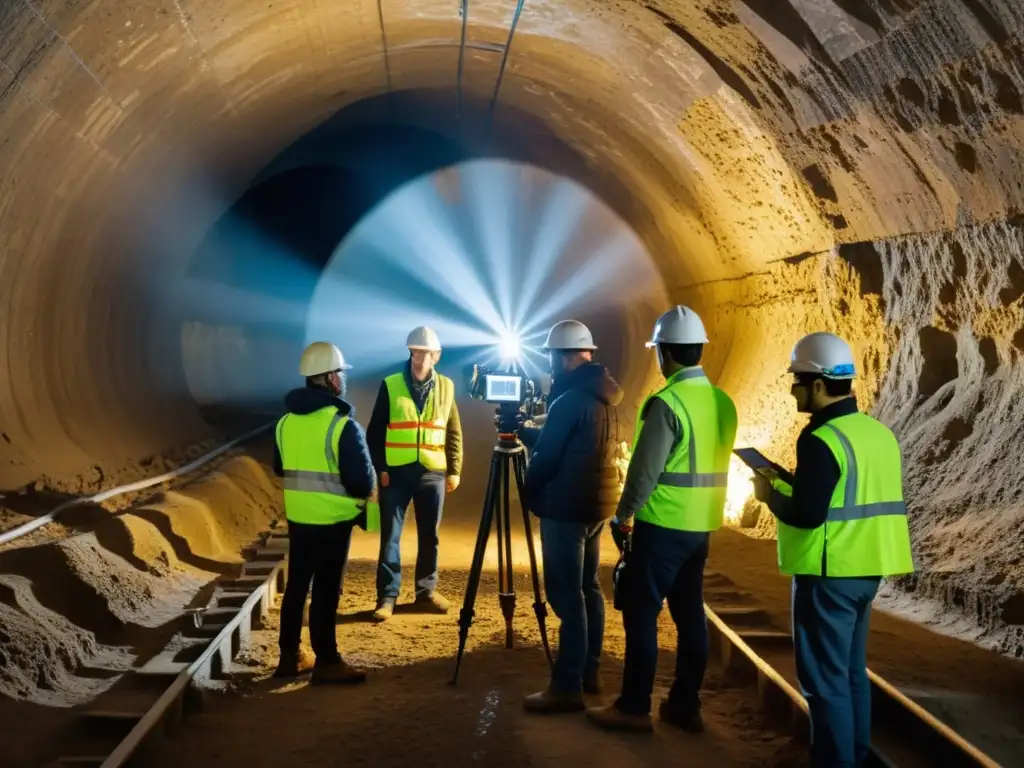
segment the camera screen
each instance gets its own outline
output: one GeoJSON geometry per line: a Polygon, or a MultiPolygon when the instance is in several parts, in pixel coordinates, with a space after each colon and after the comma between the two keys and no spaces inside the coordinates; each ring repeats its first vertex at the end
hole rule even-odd
{"type": "Polygon", "coordinates": [[[486,376],[486,392],[485,399],[490,402],[511,402],[518,403],[521,399],[521,378],[517,376],[497,375],[491,374],[486,376]]]}

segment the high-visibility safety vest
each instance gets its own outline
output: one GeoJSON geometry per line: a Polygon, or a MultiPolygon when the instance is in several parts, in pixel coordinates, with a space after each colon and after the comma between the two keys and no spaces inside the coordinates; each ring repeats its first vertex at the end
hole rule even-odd
{"type": "Polygon", "coordinates": [[[454,387],[451,379],[435,372],[435,382],[429,393],[422,412],[418,411],[403,372],[385,377],[390,406],[385,442],[385,458],[388,466],[395,467],[411,464],[418,461],[429,471],[444,471],[448,468],[445,453],[447,424],[454,404],[454,387]]]}
{"type": "Polygon", "coordinates": [[[379,506],[375,502],[352,497],[340,481],[337,447],[338,441],[349,419],[332,406],[327,406],[309,414],[287,414],[278,421],[276,429],[277,446],[281,456],[284,473],[284,501],[287,520],[298,523],[317,525],[328,525],[355,519],[366,509],[367,514],[366,531],[379,531],[379,506]]]}
{"type": "Polygon", "coordinates": [[[730,457],[737,429],[737,416],[734,404],[725,392],[712,385],[700,367],[684,368],[671,377],[663,388],[649,397],[640,408],[633,446],[634,452],[642,432],[644,409],[652,396],[658,398],[669,406],[681,425],[681,438],[670,455],[656,487],[644,506],[636,514],[636,520],[671,529],[696,532],[713,532],[723,524],[730,457]]]}
{"type": "MultiPolygon", "coordinates": [[[[832,419],[811,433],[824,441],[832,453],[840,469],[840,478],[833,493],[825,523],[814,529],[800,529],[778,522],[777,539],[779,568],[784,574],[838,577],[883,577],[914,572],[906,507],[903,497],[900,448],[896,437],[884,424],[865,414],[855,413],[832,419]]],[[[792,497],[792,487],[777,477],[772,484],[781,494],[792,497]]]]}

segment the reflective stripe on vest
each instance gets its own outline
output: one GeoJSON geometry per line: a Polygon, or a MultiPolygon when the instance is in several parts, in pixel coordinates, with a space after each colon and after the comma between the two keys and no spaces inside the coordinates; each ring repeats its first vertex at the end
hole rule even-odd
{"type": "Polygon", "coordinates": [[[328,406],[310,414],[288,414],[279,420],[276,431],[276,437],[284,472],[284,499],[287,519],[297,523],[327,525],[353,519],[363,511],[364,501],[350,496],[340,480],[336,447],[338,440],[348,421],[334,406],[328,406]]]}
{"type": "MultiPolygon", "coordinates": [[[[701,367],[683,369],[670,378],[663,389],[651,396],[662,399],[679,420],[684,438],[675,446],[653,492],[642,509],[636,515],[637,520],[672,529],[701,532],[717,530],[723,523],[730,452],[733,446],[737,425],[736,412],[731,400],[723,391],[710,384],[701,367]]],[[[638,413],[638,425],[633,447],[634,451],[642,431],[645,402],[638,413]]]]}
{"type": "Polygon", "coordinates": [[[385,459],[388,466],[395,467],[411,464],[418,461],[427,469],[433,471],[444,471],[448,468],[445,453],[448,421],[454,401],[454,387],[451,379],[435,372],[435,382],[428,394],[422,413],[417,410],[404,373],[393,374],[385,379],[389,398],[389,419],[385,440],[385,459]]]}
{"type": "MultiPolygon", "coordinates": [[[[821,575],[833,577],[863,577],[888,576],[914,572],[906,507],[902,491],[901,457],[898,441],[887,427],[866,414],[857,413],[833,419],[812,432],[828,446],[840,469],[840,478],[832,497],[825,524],[815,529],[800,529],[778,522],[778,554],[780,571],[790,575],[821,575]]],[[[784,485],[776,487],[784,494],[791,495],[791,489],[784,485]]]]}

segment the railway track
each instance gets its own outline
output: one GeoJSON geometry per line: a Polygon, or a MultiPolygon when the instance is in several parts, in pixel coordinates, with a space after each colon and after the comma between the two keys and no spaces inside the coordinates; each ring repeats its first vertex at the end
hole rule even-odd
{"type": "Polygon", "coordinates": [[[239,675],[232,667],[232,660],[248,642],[251,630],[260,628],[278,593],[283,590],[286,578],[287,535],[267,532],[258,541],[243,550],[246,560],[236,578],[221,580],[208,607],[183,616],[181,628],[165,649],[141,667],[126,674],[113,688],[79,711],[74,733],[62,746],[63,754],[49,766],[92,766],[107,768],[145,764],[145,753],[158,743],[160,734],[174,735],[186,712],[202,707],[202,696],[195,684],[239,675]]]}
{"type": "MultiPolygon", "coordinates": [[[[232,660],[247,643],[251,629],[258,629],[286,582],[287,534],[268,532],[244,551],[246,559],[237,577],[220,581],[209,607],[183,619],[181,629],[165,650],[141,667],[125,675],[114,688],[79,711],[76,732],[63,746],[63,755],[48,765],[111,768],[145,764],[145,754],[159,745],[162,736],[174,736],[186,713],[202,708],[200,685],[208,681],[240,676],[241,671],[232,669],[232,660]]],[[[807,703],[797,690],[791,633],[774,625],[767,611],[722,574],[705,573],[705,606],[712,652],[723,670],[725,684],[756,687],[758,701],[772,726],[787,728],[805,743],[808,735],[807,703]]],[[[964,768],[1003,768],[875,673],[871,673],[873,708],[872,752],[866,768],[964,768]]]]}
{"type": "MultiPolygon", "coordinates": [[[[774,725],[789,728],[805,743],[810,732],[806,701],[798,691],[791,633],[774,625],[768,613],[750,596],[724,575],[707,570],[705,577],[704,597],[711,649],[725,671],[726,684],[755,685],[762,709],[774,725]]],[[[864,768],[1003,768],[998,763],[904,695],[893,685],[869,670],[872,689],[872,752],[864,768]]]]}

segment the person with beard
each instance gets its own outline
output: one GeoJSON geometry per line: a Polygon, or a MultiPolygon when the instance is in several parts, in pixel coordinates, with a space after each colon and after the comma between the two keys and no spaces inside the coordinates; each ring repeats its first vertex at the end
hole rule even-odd
{"type": "Polygon", "coordinates": [[[613,460],[619,437],[616,408],[623,399],[623,392],[603,365],[592,360],[596,349],[590,330],[579,321],[569,320],[556,324],[550,331],[545,344],[553,376],[546,417],[540,431],[522,438],[533,448],[523,487],[524,506],[539,517],[546,598],[561,621],[557,656],[548,689],[525,697],[525,710],[540,713],[580,711],[585,708],[583,693],[596,694],[601,690],[599,675],[605,623],[604,598],[598,577],[600,537],[605,521],[613,515],[618,476],[613,460]]]}
{"type": "Polygon", "coordinates": [[[345,399],[347,365],[339,348],[323,341],[310,344],[302,354],[298,372],[307,379],[304,387],[290,391],[284,400],[288,413],[277,422],[274,458],[274,472],[283,478],[284,500],[289,536],[289,570],[280,616],[280,658],[275,677],[296,677],[312,669],[312,684],[339,684],[364,682],[366,673],[348,665],[337,650],[336,617],[353,529],[356,525],[370,532],[379,529],[379,512],[375,499],[375,478],[363,430],[354,419],[354,409],[345,399]],[[309,614],[309,632],[314,660],[300,642],[304,605],[313,582],[309,614]]]}
{"type": "Polygon", "coordinates": [[[703,575],[711,534],[723,525],[729,463],[737,428],[737,411],[729,396],[709,381],[700,364],[707,335],[699,315],[681,304],[661,315],[646,346],[656,349],[658,365],[667,383],[644,402],[638,412],[632,455],[612,529],[617,545],[625,553],[616,589],[616,605],[621,608],[627,640],[621,694],[611,705],[587,709],[587,717],[600,728],[639,731],[652,731],[651,702],[658,657],[658,617],[666,600],[677,631],[675,678],[668,695],[659,708],[660,720],[690,732],[702,731],[699,692],[707,665],[708,642],[703,605],[703,575]]]}

